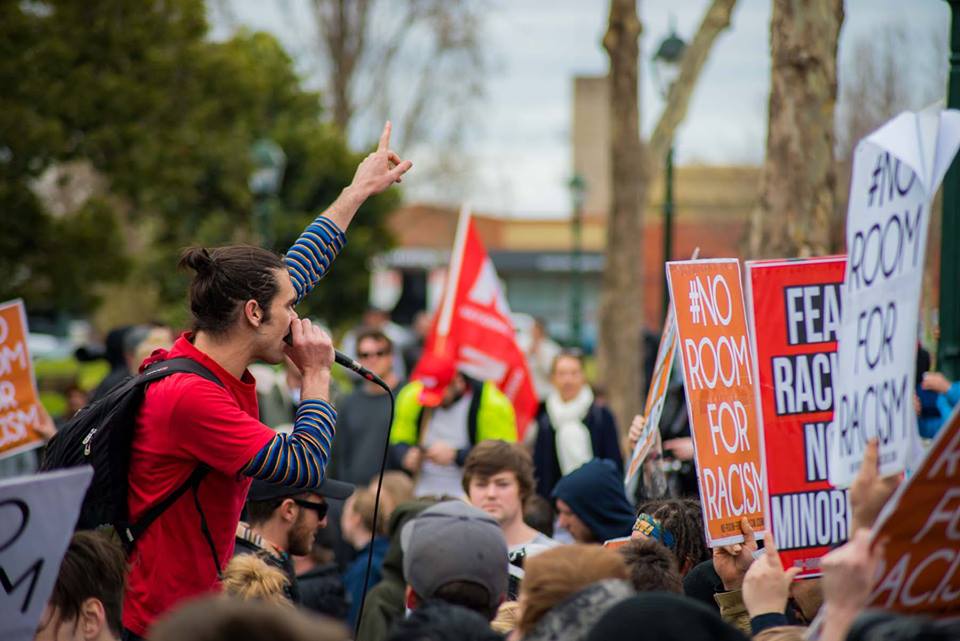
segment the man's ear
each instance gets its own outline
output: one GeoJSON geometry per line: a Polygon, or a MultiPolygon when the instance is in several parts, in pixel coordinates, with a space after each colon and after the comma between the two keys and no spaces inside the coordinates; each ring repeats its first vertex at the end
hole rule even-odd
{"type": "Polygon", "coordinates": [[[78,626],[84,639],[89,640],[96,639],[100,636],[101,632],[107,625],[105,609],[101,601],[93,597],[90,597],[85,600],[81,604],[78,616],[78,626]]]}
{"type": "Polygon", "coordinates": [[[283,520],[292,522],[296,520],[298,512],[298,507],[292,498],[285,498],[278,508],[279,514],[283,520]]]}
{"type": "Polygon", "coordinates": [[[419,597],[408,583],[405,587],[404,600],[405,607],[410,610],[415,610],[419,605],[419,597]]]}
{"type": "Polygon", "coordinates": [[[243,310],[245,319],[255,328],[259,328],[263,320],[263,310],[259,304],[255,299],[249,299],[244,304],[243,310]]]}

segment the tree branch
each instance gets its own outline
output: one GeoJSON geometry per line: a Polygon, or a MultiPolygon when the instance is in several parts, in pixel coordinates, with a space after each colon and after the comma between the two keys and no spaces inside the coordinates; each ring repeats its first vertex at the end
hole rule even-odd
{"type": "MultiPolygon", "coordinates": [[[[677,128],[684,119],[698,78],[711,51],[715,40],[720,33],[730,26],[732,13],[738,0],[713,0],[702,21],[695,36],[683,55],[679,74],[669,91],[662,114],[646,145],[646,151],[652,159],[662,159],[668,150],[677,128]]],[[[659,162],[655,161],[651,166],[659,166],[659,162]]]]}

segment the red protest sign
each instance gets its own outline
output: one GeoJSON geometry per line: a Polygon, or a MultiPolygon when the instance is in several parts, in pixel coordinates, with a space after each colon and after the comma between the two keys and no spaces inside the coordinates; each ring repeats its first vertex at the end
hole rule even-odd
{"type": "MultiPolygon", "coordinates": [[[[503,292],[492,261],[489,257],[469,213],[466,209],[461,215],[451,261],[451,266],[439,316],[425,342],[425,352],[434,351],[455,355],[459,369],[479,379],[494,381],[514,405],[518,435],[522,438],[525,429],[535,416],[538,402],[525,356],[517,344],[508,304],[503,292]]],[[[410,378],[417,380],[419,373],[415,370],[410,378]]]]}
{"type": "Polygon", "coordinates": [[[42,418],[27,341],[28,332],[24,306],[20,299],[0,304],[0,458],[38,447],[44,442],[35,429],[40,425],[42,418]]]}
{"type": "Polygon", "coordinates": [[[885,507],[874,528],[874,541],[887,539],[878,581],[870,598],[870,607],[888,609],[906,614],[939,617],[957,617],[960,612],[960,407],[958,407],[938,434],[919,467],[900,487],[885,507]]]}
{"type": "Polygon", "coordinates": [[[827,428],[833,416],[832,372],[836,371],[837,333],[840,321],[840,289],[844,279],[845,257],[829,257],[795,260],[747,261],[747,297],[761,422],[767,486],[769,498],[768,529],[773,532],[784,568],[801,567],[800,577],[819,576],[821,556],[848,538],[848,503],[846,491],[836,489],[828,483],[827,428]]]}
{"type": "Polygon", "coordinates": [[[736,259],[671,262],[666,266],[672,304],[675,311],[689,418],[693,437],[698,479],[708,545],[714,547],[743,541],[739,522],[745,516],[754,530],[764,530],[765,485],[762,470],[762,455],[746,318],[741,285],[739,263],[736,259]]]}

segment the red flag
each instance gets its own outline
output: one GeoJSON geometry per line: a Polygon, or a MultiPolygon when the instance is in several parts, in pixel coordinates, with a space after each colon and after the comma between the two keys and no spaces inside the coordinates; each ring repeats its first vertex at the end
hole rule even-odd
{"type": "MultiPolygon", "coordinates": [[[[480,239],[468,209],[464,208],[461,212],[445,290],[438,316],[425,343],[425,352],[447,353],[454,356],[461,371],[477,379],[494,381],[514,405],[519,438],[536,414],[538,402],[526,360],[517,343],[508,305],[492,262],[480,239]]],[[[411,378],[418,379],[416,368],[411,378]]]]}

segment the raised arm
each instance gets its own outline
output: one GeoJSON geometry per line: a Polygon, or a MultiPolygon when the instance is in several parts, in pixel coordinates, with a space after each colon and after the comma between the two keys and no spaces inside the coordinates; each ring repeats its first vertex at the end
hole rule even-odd
{"type": "Polygon", "coordinates": [[[308,226],[286,253],[285,262],[297,294],[297,304],[305,297],[325,274],[345,243],[344,233],[359,208],[369,197],[382,192],[395,182],[399,183],[403,174],[413,166],[410,160],[402,161],[396,153],[389,149],[391,124],[387,122],[380,139],[377,150],[366,157],[359,165],[350,185],[344,189],[334,203],[308,226]]]}

